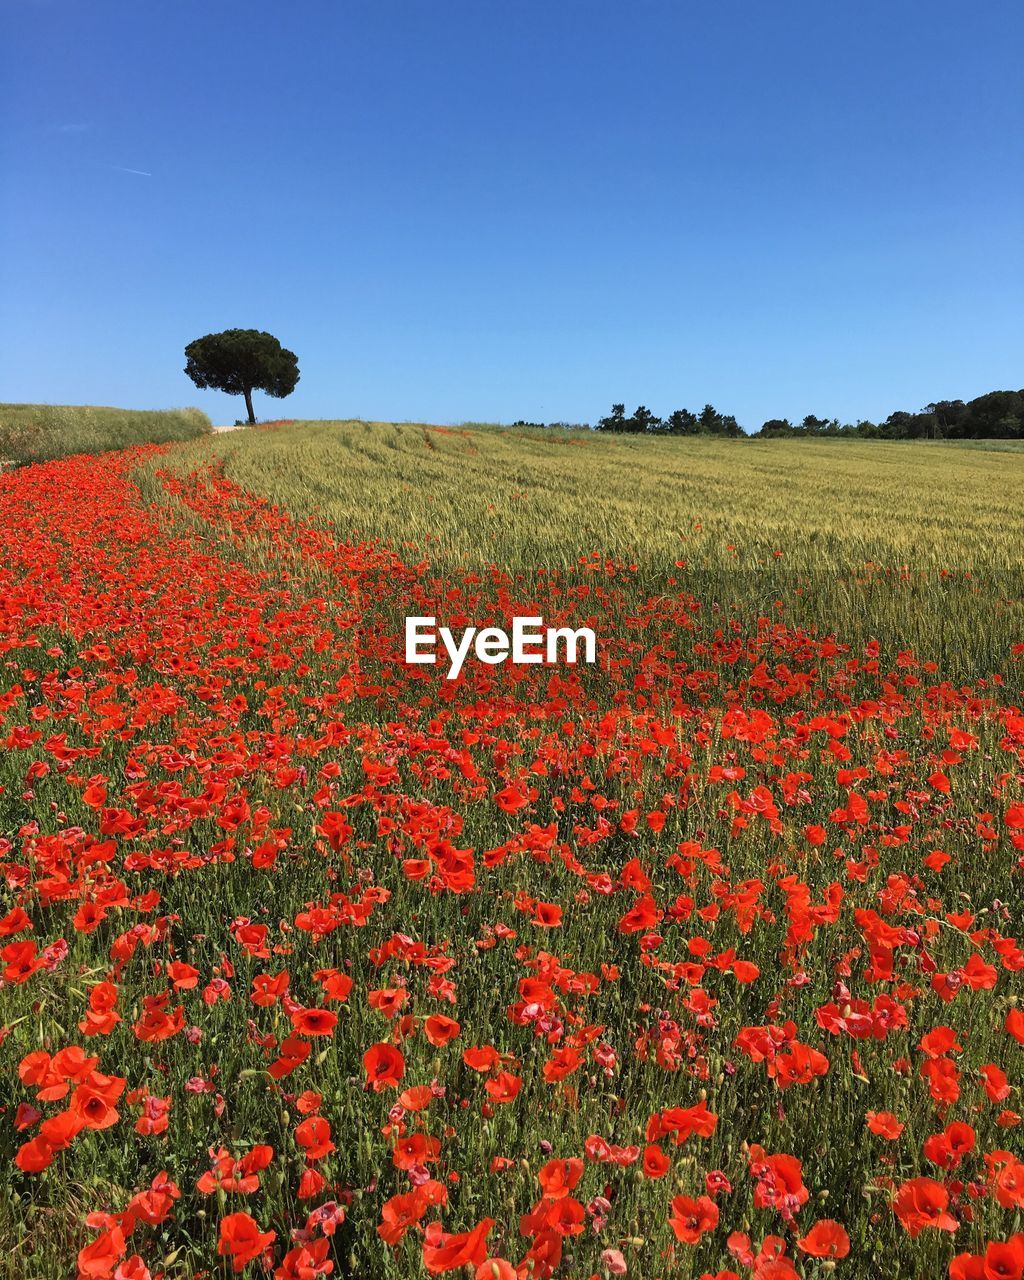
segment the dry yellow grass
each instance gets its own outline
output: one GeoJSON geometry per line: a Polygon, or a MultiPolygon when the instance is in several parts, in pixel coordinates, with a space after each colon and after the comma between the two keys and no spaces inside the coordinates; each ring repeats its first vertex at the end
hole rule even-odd
{"type": "Polygon", "coordinates": [[[569,566],[591,551],[638,558],[650,566],[670,564],[678,557],[721,560],[750,566],[781,550],[794,567],[844,571],[870,563],[917,568],[1019,567],[1024,452],[962,448],[948,445],[807,441],[656,440],[562,432],[441,428],[411,424],[349,422],[297,424],[268,431],[240,432],[198,445],[180,456],[197,461],[217,453],[230,479],[297,512],[367,536],[428,547],[434,557],[569,566]]]}
{"type": "Polygon", "coordinates": [[[514,570],[578,570],[581,561],[613,556],[636,568],[639,589],[653,590],[681,578],[701,599],[746,613],[772,613],[780,601],[789,620],[859,642],[872,637],[938,662],[951,679],[969,679],[1000,670],[1015,678],[1021,664],[1009,662],[1010,647],[1024,637],[1020,494],[1024,488],[1024,453],[1011,448],[845,441],[722,441],[614,437],[577,432],[353,422],[297,423],[269,430],[242,431],[183,445],[161,463],[185,471],[218,460],[229,480],[347,538],[380,538],[414,558],[425,557],[445,570],[493,565],[514,570]]]}

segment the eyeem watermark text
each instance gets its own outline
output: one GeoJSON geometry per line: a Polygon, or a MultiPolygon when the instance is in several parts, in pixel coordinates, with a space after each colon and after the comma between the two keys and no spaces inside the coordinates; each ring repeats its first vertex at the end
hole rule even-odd
{"type": "Polygon", "coordinates": [[[510,660],[515,664],[566,663],[571,665],[581,661],[592,665],[596,660],[596,636],[591,628],[545,627],[541,617],[513,617],[511,635],[500,627],[466,628],[457,639],[449,628],[436,626],[436,617],[419,616],[405,618],[405,661],[411,664],[433,664],[437,662],[437,640],[441,641],[450,663],[446,678],[452,680],[457,678],[472,648],[477,660],[493,666],[510,660]]]}

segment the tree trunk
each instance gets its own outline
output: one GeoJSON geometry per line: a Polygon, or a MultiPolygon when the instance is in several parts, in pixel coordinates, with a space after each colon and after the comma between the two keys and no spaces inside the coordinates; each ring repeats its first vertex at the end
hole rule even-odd
{"type": "Polygon", "coordinates": [[[254,425],[256,420],[254,414],[250,388],[244,388],[244,394],[245,402],[248,415],[248,420],[250,425],[254,425]]]}

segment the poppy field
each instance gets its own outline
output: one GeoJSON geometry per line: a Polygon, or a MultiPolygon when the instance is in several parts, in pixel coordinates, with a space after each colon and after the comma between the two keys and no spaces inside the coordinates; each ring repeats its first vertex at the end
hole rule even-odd
{"type": "Polygon", "coordinates": [[[447,1275],[478,1280],[824,1280],[1020,1280],[1024,1273],[1024,1160],[1020,1142],[1024,1043],[1024,569],[1020,557],[1023,454],[1009,447],[598,440],[582,433],[351,423],[292,424],[25,466],[0,475],[0,1080],[0,1277],[138,1279],[385,1280],[447,1275]],[[597,663],[492,666],[468,659],[456,680],[403,660],[403,622],[426,614],[455,629],[532,616],[597,633],[597,663]]]}

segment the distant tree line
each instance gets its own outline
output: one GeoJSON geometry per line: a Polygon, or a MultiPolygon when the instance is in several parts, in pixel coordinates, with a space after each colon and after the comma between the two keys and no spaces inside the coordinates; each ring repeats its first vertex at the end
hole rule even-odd
{"type": "Polygon", "coordinates": [[[764,423],[755,436],[761,437],[850,436],[869,439],[897,440],[932,439],[1009,439],[1024,438],[1024,389],[1017,391],[992,391],[967,402],[960,400],[943,400],[926,405],[921,412],[895,411],[880,423],[861,421],[853,425],[809,415],[796,425],[785,419],[773,419],[764,423]]]}
{"type": "Polygon", "coordinates": [[[610,415],[599,420],[596,425],[597,430],[630,434],[694,435],[709,435],[729,437],[741,437],[745,434],[734,416],[722,414],[710,404],[706,404],[698,415],[684,408],[675,410],[664,419],[659,418],[643,405],[638,406],[632,415],[627,417],[624,404],[614,404],[610,415]]]}
{"type": "MultiPolygon", "coordinates": [[[[842,424],[837,418],[825,419],[812,414],[795,424],[786,419],[769,419],[753,434],[752,438],[850,437],[866,439],[898,440],[931,439],[1024,438],[1024,390],[989,392],[970,401],[954,400],[935,401],[917,413],[896,410],[880,423],[863,420],[853,424],[842,424]]],[[[610,414],[597,422],[596,429],[615,433],[685,436],[703,435],[736,438],[746,435],[733,415],[722,414],[708,403],[698,414],[686,409],[678,409],[661,419],[642,404],[628,417],[623,404],[614,404],[610,414]]]]}
{"type": "Polygon", "coordinates": [[[1024,389],[1017,391],[992,391],[967,402],[960,400],[935,401],[917,413],[896,410],[880,423],[863,420],[850,424],[809,414],[799,424],[779,417],[764,422],[759,430],[748,435],[732,415],[721,413],[709,403],[698,413],[678,408],[662,419],[641,404],[627,417],[624,404],[613,404],[611,413],[592,426],[588,423],[515,421],[512,426],[519,428],[608,431],[613,433],[676,436],[713,436],[731,438],[765,438],[839,437],[889,440],[1024,439],[1024,389]]]}

